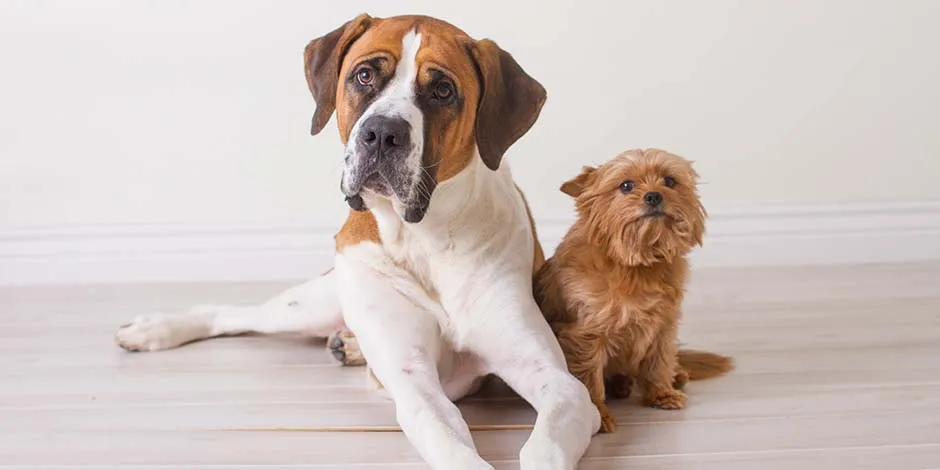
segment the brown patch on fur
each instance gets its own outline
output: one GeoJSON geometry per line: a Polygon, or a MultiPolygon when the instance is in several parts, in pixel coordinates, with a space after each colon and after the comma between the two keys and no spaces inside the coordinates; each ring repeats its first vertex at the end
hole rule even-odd
{"type": "Polygon", "coordinates": [[[346,220],[342,228],[334,237],[337,252],[341,252],[348,246],[352,246],[364,242],[369,242],[380,243],[380,238],[377,223],[372,213],[350,210],[346,220]]]}
{"type": "Polygon", "coordinates": [[[474,42],[470,50],[478,68],[483,89],[483,95],[479,104],[478,115],[476,119],[476,139],[482,160],[491,169],[497,169],[506,150],[527,132],[536,121],[548,96],[543,86],[525,72],[509,53],[498,47],[496,43],[490,40],[483,40],[474,42]]]}
{"type": "Polygon", "coordinates": [[[528,219],[532,232],[534,240],[533,272],[533,276],[537,275],[545,261],[544,252],[539,241],[538,235],[534,219],[532,214],[531,209],[525,196],[521,189],[515,184],[516,189],[519,193],[525,206],[528,219]]]}
{"type": "Polygon", "coordinates": [[[466,50],[467,45],[475,41],[458,29],[446,23],[436,21],[422,24],[418,30],[422,35],[422,46],[419,50],[417,56],[419,86],[427,86],[435,79],[432,70],[441,72],[453,82],[457,91],[459,105],[453,106],[422,108],[425,119],[425,166],[434,170],[435,181],[440,182],[450,179],[466,168],[475,156],[474,148],[476,144],[474,124],[477,119],[477,108],[483,88],[476,76],[474,64],[466,50]]]}
{"type": "Polygon", "coordinates": [[[373,20],[369,15],[362,14],[322,37],[310,41],[304,50],[304,58],[305,74],[310,92],[314,97],[317,105],[312,123],[311,134],[315,135],[319,133],[327,123],[335,108],[337,85],[339,74],[339,70],[347,49],[369,28],[373,20]]]}
{"type": "MultiPolygon", "coordinates": [[[[576,198],[578,217],[552,257],[540,271],[537,282],[537,300],[557,335],[572,373],[585,384],[602,415],[602,431],[611,432],[616,427],[605,405],[605,379],[617,381],[615,394],[625,395],[633,379],[643,392],[643,402],[649,406],[670,409],[683,408],[686,396],[675,387],[685,381],[685,376],[678,361],[677,332],[688,269],[687,254],[702,241],[706,214],[697,194],[697,175],[688,161],[659,149],[628,151],[597,168],[585,167],[581,174],[562,185],[562,191],[576,198]],[[662,194],[662,203],[655,209],[643,200],[648,191],[662,194]],[[624,181],[632,181],[632,191],[622,190],[624,181]],[[667,184],[667,177],[674,179],[675,184],[667,184]]],[[[700,377],[694,370],[689,376],[700,377]]]]}

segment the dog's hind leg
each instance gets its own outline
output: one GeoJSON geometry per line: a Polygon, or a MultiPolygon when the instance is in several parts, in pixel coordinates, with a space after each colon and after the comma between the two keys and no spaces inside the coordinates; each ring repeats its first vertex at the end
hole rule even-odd
{"type": "Polygon", "coordinates": [[[253,306],[208,305],[195,307],[185,313],[159,313],[139,316],[116,331],[115,339],[122,348],[132,351],[153,351],[174,348],[187,343],[213,337],[252,333],[272,334],[277,333],[297,333],[324,338],[343,328],[343,319],[336,292],[335,274],[331,271],[302,285],[291,288],[262,304],[253,306]]]}

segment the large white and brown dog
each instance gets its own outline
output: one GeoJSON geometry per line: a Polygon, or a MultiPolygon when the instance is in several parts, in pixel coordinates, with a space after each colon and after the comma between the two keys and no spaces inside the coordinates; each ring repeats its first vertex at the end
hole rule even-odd
{"type": "Polygon", "coordinates": [[[528,470],[574,469],[599,426],[599,417],[583,385],[568,373],[563,353],[533,298],[532,279],[544,260],[526,202],[502,156],[535,122],[546,97],[544,88],[491,40],[474,40],[450,24],[429,17],[409,16],[380,19],[363,14],[306,46],[306,76],[317,105],[311,133],[321,132],[335,110],[341,138],[346,148],[341,188],[352,210],[336,238],[335,269],[256,307],[207,306],[180,314],[158,314],[139,317],[117,331],[117,343],[129,350],[160,350],[209,337],[252,332],[267,333],[298,332],[325,337],[348,325],[372,371],[394,401],[401,428],[426,461],[435,469],[492,469],[478,454],[467,425],[453,401],[474,392],[489,373],[500,377],[539,412],[535,426],[520,455],[521,467],[528,470]]]}

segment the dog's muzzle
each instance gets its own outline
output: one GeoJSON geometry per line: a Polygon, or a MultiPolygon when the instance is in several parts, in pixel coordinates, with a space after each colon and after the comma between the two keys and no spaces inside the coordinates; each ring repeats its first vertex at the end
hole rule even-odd
{"type": "Polygon", "coordinates": [[[428,203],[421,198],[414,200],[415,172],[412,153],[416,151],[412,136],[411,124],[403,118],[380,115],[375,115],[365,119],[360,125],[352,142],[347,147],[347,160],[342,187],[348,206],[354,210],[363,211],[368,209],[360,193],[366,190],[381,196],[388,197],[396,196],[404,206],[405,210],[402,216],[406,222],[419,222],[424,216],[428,203]]]}

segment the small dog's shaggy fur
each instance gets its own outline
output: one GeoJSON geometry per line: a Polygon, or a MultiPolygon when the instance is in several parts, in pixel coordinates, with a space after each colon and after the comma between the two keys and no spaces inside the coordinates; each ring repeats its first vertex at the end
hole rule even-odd
{"type": "Polygon", "coordinates": [[[678,350],[677,331],[688,268],[687,255],[693,247],[702,243],[706,213],[696,190],[698,176],[687,160],[658,149],[628,151],[597,168],[585,167],[580,175],[562,185],[561,190],[576,199],[578,217],[550,260],[541,269],[536,281],[537,298],[565,353],[570,371],[586,385],[602,417],[602,432],[612,432],[617,425],[605,403],[606,394],[619,397],[627,396],[635,380],[642,392],[645,405],[666,409],[684,408],[687,396],[680,390],[688,379],[701,379],[726,373],[733,367],[731,359],[711,353],[678,350]]]}

